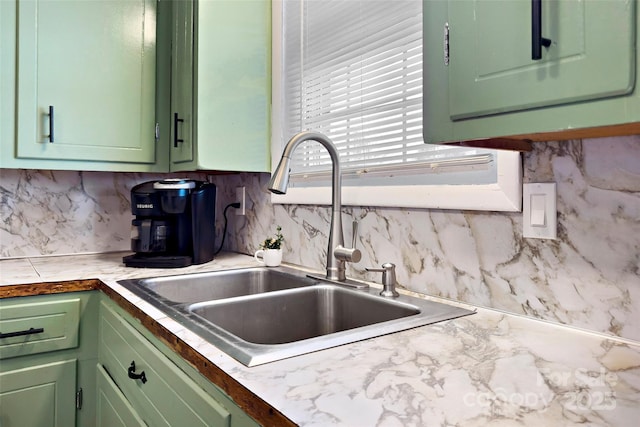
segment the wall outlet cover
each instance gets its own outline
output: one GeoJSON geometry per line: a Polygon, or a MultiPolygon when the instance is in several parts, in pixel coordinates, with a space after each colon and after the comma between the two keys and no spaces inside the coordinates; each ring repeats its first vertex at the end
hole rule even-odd
{"type": "Polygon", "coordinates": [[[528,238],[557,239],[557,222],[556,199],[556,183],[529,183],[523,185],[523,237],[528,238]]]}
{"type": "Polygon", "coordinates": [[[242,186],[243,187],[236,187],[236,202],[240,202],[240,207],[236,209],[235,210],[236,215],[241,216],[245,216],[246,214],[246,187],[242,186]]]}

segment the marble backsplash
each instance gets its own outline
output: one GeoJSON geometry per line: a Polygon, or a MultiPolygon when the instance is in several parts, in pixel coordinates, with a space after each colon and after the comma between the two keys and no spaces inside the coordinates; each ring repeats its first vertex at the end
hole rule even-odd
{"type": "MultiPolygon", "coordinates": [[[[130,250],[130,235],[132,215],[130,208],[130,191],[133,186],[143,181],[165,178],[166,174],[91,172],[1,169],[0,177],[0,258],[51,255],[60,255],[130,250]]],[[[186,174],[194,179],[207,179],[205,174],[186,174]]]]}
{"type": "MultiPolygon", "coordinates": [[[[363,253],[362,262],[348,266],[347,276],[378,281],[380,276],[363,269],[386,262],[396,263],[399,284],[411,290],[640,341],[640,136],[537,144],[533,152],[524,154],[524,182],[557,182],[558,240],[526,239],[522,237],[522,214],[510,213],[393,208],[345,207],[343,220],[346,225],[356,218],[360,223],[358,244],[363,253]]],[[[17,170],[1,170],[0,257],[16,257],[129,250],[130,225],[129,191],[134,184],[159,177],[153,174],[17,170]]],[[[216,229],[222,230],[222,209],[234,199],[236,186],[246,186],[248,214],[242,217],[231,214],[225,249],[252,254],[263,239],[281,225],[285,236],[284,261],[320,270],[325,267],[330,211],[324,206],[272,205],[266,188],[269,174],[243,173],[231,175],[210,175],[218,187],[216,229]]],[[[207,180],[207,175],[194,173],[187,176],[207,180]]]]}
{"type": "MultiPolygon", "coordinates": [[[[524,154],[524,182],[557,182],[558,236],[556,240],[527,239],[522,236],[522,213],[510,213],[357,207],[344,207],[343,223],[349,225],[354,218],[359,221],[359,247],[363,253],[361,263],[347,265],[347,276],[379,282],[379,274],[366,272],[364,268],[388,262],[396,263],[398,283],[412,291],[439,296],[640,341],[640,136],[536,144],[533,152],[524,154]]],[[[276,224],[282,226],[285,237],[284,261],[323,270],[325,264],[330,216],[328,207],[292,205],[272,205],[266,188],[269,178],[268,174],[241,174],[223,178],[227,201],[232,200],[234,187],[242,185],[247,187],[249,211],[246,217],[235,217],[231,247],[240,252],[251,254],[264,237],[274,233],[276,224]]],[[[345,240],[350,241],[350,227],[346,227],[345,240]]]]}

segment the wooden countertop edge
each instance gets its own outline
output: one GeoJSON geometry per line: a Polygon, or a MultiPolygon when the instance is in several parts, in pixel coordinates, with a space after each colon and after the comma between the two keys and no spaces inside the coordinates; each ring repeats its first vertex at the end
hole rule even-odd
{"type": "Polygon", "coordinates": [[[297,426],[292,421],[241,384],[164,327],[146,314],[115,291],[98,279],[81,280],[11,285],[0,286],[0,298],[5,298],[51,294],[97,290],[102,292],[113,300],[126,311],[138,320],[158,338],[183,358],[204,376],[227,393],[239,407],[261,425],[276,426],[297,426]]]}
{"type": "Polygon", "coordinates": [[[102,289],[103,283],[98,279],[85,279],[83,280],[64,281],[52,282],[46,282],[26,284],[8,285],[4,285],[0,286],[0,298],[5,298],[51,294],[97,290],[102,289]]]}

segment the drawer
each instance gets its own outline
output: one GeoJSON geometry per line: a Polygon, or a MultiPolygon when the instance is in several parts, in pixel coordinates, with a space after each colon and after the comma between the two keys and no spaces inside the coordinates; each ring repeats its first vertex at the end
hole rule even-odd
{"type": "Polygon", "coordinates": [[[48,296],[44,299],[40,297],[13,298],[0,300],[0,359],[3,359],[78,347],[78,340],[81,302],[80,298],[71,298],[67,296],[60,298],[48,296]]]}
{"type": "Polygon", "coordinates": [[[101,307],[100,330],[99,361],[133,407],[148,425],[159,426],[230,426],[231,414],[217,401],[208,394],[127,322],[102,301],[101,307]],[[128,372],[133,361],[135,365],[134,374],[139,375],[144,372],[146,381],[130,378],[128,372]]]}

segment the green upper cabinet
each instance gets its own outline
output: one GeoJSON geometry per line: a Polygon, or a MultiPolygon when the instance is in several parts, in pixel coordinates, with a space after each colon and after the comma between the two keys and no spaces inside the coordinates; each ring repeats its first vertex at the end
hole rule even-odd
{"type": "Polygon", "coordinates": [[[550,40],[550,45],[541,47],[540,58],[532,59],[533,1],[517,0],[432,1],[424,0],[424,136],[427,143],[452,142],[485,138],[507,137],[540,140],[580,136],[632,133],[639,129],[640,113],[640,93],[636,88],[636,28],[638,19],[635,1],[621,0],[595,1],[571,0],[541,0],[540,5],[541,36],[550,40]]]}
{"type": "Polygon", "coordinates": [[[173,23],[170,126],[171,132],[171,170],[177,170],[270,171],[270,149],[271,27],[270,0],[206,0],[173,2],[173,23]]]}
{"type": "Polygon", "coordinates": [[[18,100],[17,121],[18,157],[29,158],[155,163],[155,72],[156,6],[154,0],[96,1],[62,0],[58,1],[27,0],[18,2],[18,100]]]}
{"type": "Polygon", "coordinates": [[[117,0],[2,0],[0,6],[0,168],[48,169],[159,172],[198,170],[241,171],[270,171],[271,33],[270,0],[117,0]]]}
{"type": "Polygon", "coordinates": [[[156,142],[156,62],[162,58],[158,53],[156,28],[162,20],[170,22],[170,13],[160,16],[157,0],[88,1],[78,0],[5,0],[0,2],[0,132],[0,168],[132,171],[168,171],[168,139],[156,142]]]}
{"type": "Polygon", "coordinates": [[[194,135],[194,107],[193,103],[194,95],[194,13],[195,1],[173,1],[173,6],[171,80],[171,140],[170,157],[172,165],[193,161],[194,135]]]}
{"type": "Polygon", "coordinates": [[[542,49],[542,59],[532,60],[531,23],[531,3],[526,1],[491,1],[467,2],[451,1],[449,9],[450,53],[449,77],[450,95],[450,115],[454,120],[625,94],[633,89],[635,72],[632,60],[634,56],[633,21],[628,2],[614,1],[542,1],[542,34],[551,40],[551,46],[542,49]],[[613,28],[617,29],[608,37],[601,37],[613,28]]]}

